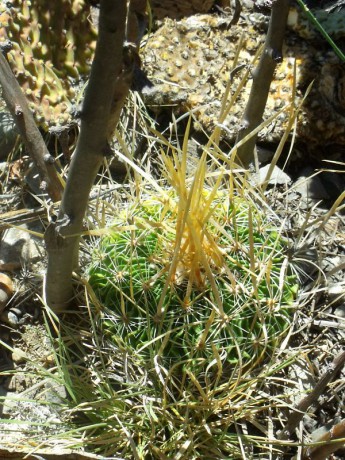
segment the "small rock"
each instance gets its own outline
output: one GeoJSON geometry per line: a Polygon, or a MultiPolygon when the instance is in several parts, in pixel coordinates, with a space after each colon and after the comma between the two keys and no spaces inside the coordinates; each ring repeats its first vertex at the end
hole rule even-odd
{"type": "Polygon", "coordinates": [[[0,274],[0,313],[5,308],[12,295],[13,295],[14,287],[12,280],[8,275],[1,273],[0,274]]]}
{"type": "Polygon", "coordinates": [[[19,134],[14,121],[10,113],[1,110],[0,115],[0,159],[2,160],[7,158],[7,157],[14,148],[19,134]]]}
{"type": "Polygon", "coordinates": [[[345,319],[345,303],[343,303],[343,304],[337,307],[334,312],[334,316],[343,320],[345,319]]]}
{"type": "Polygon", "coordinates": [[[302,199],[308,202],[311,201],[329,200],[330,198],[318,174],[315,174],[315,171],[311,167],[307,167],[302,170],[300,175],[296,182],[294,189],[301,194],[302,199]]]}
{"type": "Polygon", "coordinates": [[[343,275],[341,269],[342,264],[345,262],[344,257],[336,255],[337,256],[329,255],[331,256],[325,257],[322,261],[321,266],[322,270],[330,276],[329,274],[332,273],[331,277],[334,285],[334,281],[335,279],[337,285],[340,281],[344,280],[343,279],[343,275]]]}
{"type": "Polygon", "coordinates": [[[286,185],[290,183],[291,183],[291,179],[289,175],[287,174],[277,166],[274,167],[269,177],[266,180],[266,177],[270,167],[269,163],[268,165],[265,166],[259,169],[258,180],[259,183],[262,184],[266,181],[268,180],[268,184],[273,185],[286,185]]]}
{"type": "Polygon", "coordinates": [[[3,174],[7,172],[8,168],[8,162],[6,161],[2,161],[4,162],[0,162],[0,174],[3,174]]]}
{"type": "Polygon", "coordinates": [[[300,390],[300,392],[295,392],[291,397],[293,405],[297,405],[305,396],[306,392],[314,387],[315,383],[314,376],[310,368],[302,357],[300,360],[295,362],[291,364],[290,371],[290,375],[293,381],[298,382],[298,387],[300,390]]]}
{"type": "Polygon", "coordinates": [[[12,360],[14,363],[19,364],[23,363],[27,360],[27,356],[26,355],[22,350],[18,348],[14,348],[12,354],[12,360]]]}
{"type": "Polygon", "coordinates": [[[65,386],[57,383],[57,382],[52,379],[51,380],[47,380],[45,387],[46,391],[45,392],[45,398],[47,402],[55,404],[58,406],[65,402],[67,398],[67,394],[65,386]]]}
{"type": "Polygon", "coordinates": [[[2,311],[5,307],[6,306],[9,299],[9,297],[7,293],[2,289],[0,289],[0,310],[2,311]]]}
{"type": "Polygon", "coordinates": [[[314,431],[317,427],[317,420],[315,420],[315,418],[307,414],[305,414],[303,418],[303,421],[304,429],[306,429],[306,431],[310,433],[314,431]]]}
{"type": "Polygon", "coordinates": [[[338,284],[333,284],[329,286],[328,291],[328,295],[332,297],[332,298],[337,297],[340,299],[345,297],[345,284],[341,284],[336,283],[338,284]]]}
{"type": "Polygon", "coordinates": [[[260,164],[262,163],[266,163],[271,161],[274,155],[274,149],[271,149],[264,147],[258,145],[256,148],[257,152],[258,160],[260,164]]]}
{"type": "Polygon", "coordinates": [[[3,311],[0,316],[0,321],[14,328],[17,328],[19,324],[19,320],[18,318],[12,311],[3,311]]]}
{"type": "Polygon", "coordinates": [[[24,313],[20,308],[15,307],[11,307],[10,310],[18,317],[22,317],[24,313]]]}
{"type": "Polygon", "coordinates": [[[330,196],[331,200],[337,199],[340,194],[344,191],[345,187],[345,181],[344,174],[341,174],[341,171],[339,167],[339,173],[336,172],[324,171],[320,174],[320,178],[324,186],[327,190],[328,195],[330,196]]]}
{"type": "MultiPolygon", "coordinates": [[[[22,267],[23,265],[29,266],[41,259],[43,251],[39,246],[38,241],[34,239],[28,231],[16,228],[9,228],[4,233],[0,246],[0,270],[9,271],[11,272],[22,267]]],[[[27,228],[24,224],[22,228],[27,228]]]]}

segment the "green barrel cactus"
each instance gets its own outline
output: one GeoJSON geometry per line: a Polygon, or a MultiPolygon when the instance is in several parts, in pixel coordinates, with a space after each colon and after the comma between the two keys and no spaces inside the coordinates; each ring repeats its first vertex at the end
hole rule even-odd
{"type": "Polygon", "coordinates": [[[277,223],[243,197],[232,197],[228,190],[218,191],[218,183],[212,188],[205,188],[198,171],[191,187],[176,179],[173,192],[167,193],[161,198],[151,197],[125,211],[93,251],[93,260],[89,270],[89,282],[105,311],[105,329],[115,341],[122,344],[146,366],[153,366],[154,359],[159,359],[165,368],[177,373],[187,370],[197,376],[204,375],[212,366],[230,368],[240,363],[241,367],[259,363],[278,346],[290,325],[293,300],[296,293],[296,279],[287,272],[284,242],[277,228],[277,223]]]}

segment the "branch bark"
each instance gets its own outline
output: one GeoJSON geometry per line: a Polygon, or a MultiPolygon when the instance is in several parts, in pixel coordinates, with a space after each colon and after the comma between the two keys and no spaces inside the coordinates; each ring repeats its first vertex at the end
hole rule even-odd
{"type": "Polygon", "coordinates": [[[0,82],[2,89],[2,94],[8,108],[15,122],[19,132],[24,142],[28,152],[37,167],[41,181],[40,186],[43,192],[45,190],[53,201],[59,201],[61,198],[63,187],[54,165],[54,158],[50,155],[43,139],[38,129],[25,97],[4,55],[0,51],[0,82]]]}
{"type": "MultiPolygon", "coordinates": [[[[236,141],[236,145],[256,128],[261,123],[276,65],[281,62],[283,57],[282,50],[285,31],[289,9],[290,0],[273,0],[270,21],[263,52],[253,76],[253,81],[250,94],[243,117],[236,141]]],[[[254,135],[240,146],[237,148],[237,158],[242,166],[247,168],[252,161],[257,135],[254,135]]]]}
{"type": "Polygon", "coordinates": [[[77,267],[80,235],[83,225],[83,219],[87,206],[89,194],[104,157],[109,152],[108,139],[111,132],[116,125],[131,84],[134,69],[138,62],[137,48],[140,37],[140,17],[145,15],[146,0],[136,0],[134,8],[127,10],[127,0],[101,0],[98,37],[94,59],[82,109],[80,132],[75,152],[73,156],[57,220],[49,225],[46,231],[45,240],[48,253],[48,264],[45,289],[46,303],[56,312],[67,310],[73,297],[72,273],[77,267]],[[130,38],[131,42],[126,41],[130,38]]]}
{"type": "Polygon", "coordinates": [[[284,428],[279,434],[278,439],[283,440],[288,439],[297,427],[308,409],[312,404],[316,403],[318,399],[323,393],[325,389],[330,382],[338,374],[345,364],[345,351],[344,351],[338,355],[324,373],[316,384],[312,391],[295,406],[289,416],[286,424],[284,428]]]}

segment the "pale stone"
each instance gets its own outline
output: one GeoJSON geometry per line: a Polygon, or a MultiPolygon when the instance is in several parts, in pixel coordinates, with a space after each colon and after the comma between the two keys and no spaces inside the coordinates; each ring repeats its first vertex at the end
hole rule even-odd
{"type": "MultiPolygon", "coordinates": [[[[30,266],[43,258],[43,246],[40,247],[39,241],[35,240],[28,231],[16,228],[9,228],[4,233],[0,245],[0,270],[7,271],[13,271],[21,268],[25,266],[30,266]]],[[[26,226],[22,225],[21,228],[27,228],[26,226]]]]}

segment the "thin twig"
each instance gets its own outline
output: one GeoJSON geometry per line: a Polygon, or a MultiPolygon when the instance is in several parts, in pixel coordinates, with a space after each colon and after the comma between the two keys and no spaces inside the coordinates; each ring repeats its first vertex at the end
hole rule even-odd
{"type": "Polygon", "coordinates": [[[309,394],[298,403],[290,415],[284,428],[280,433],[279,438],[281,440],[288,439],[297,427],[300,422],[308,409],[311,405],[315,403],[321,394],[322,394],[329,383],[343,367],[345,363],[345,351],[341,352],[329,366],[325,372],[321,377],[310,394],[309,394]]]}
{"type": "Polygon", "coordinates": [[[54,202],[59,201],[61,198],[63,188],[54,164],[54,159],[49,153],[42,136],[37,127],[27,101],[4,55],[0,51],[0,84],[2,88],[2,94],[8,108],[14,120],[27,149],[38,170],[41,181],[40,186],[42,192],[46,191],[54,202]]]}

